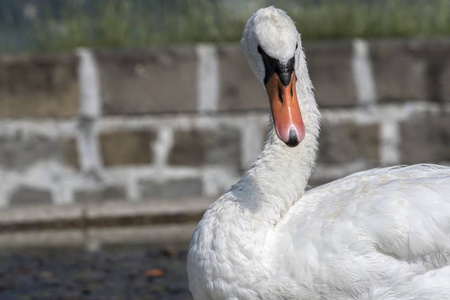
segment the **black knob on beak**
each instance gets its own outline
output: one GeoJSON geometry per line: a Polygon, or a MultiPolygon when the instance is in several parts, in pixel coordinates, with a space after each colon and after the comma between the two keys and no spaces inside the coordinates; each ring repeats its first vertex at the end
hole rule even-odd
{"type": "Polygon", "coordinates": [[[286,143],[286,145],[291,146],[289,147],[294,147],[298,145],[299,143],[299,141],[297,133],[295,129],[296,128],[291,127],[289,133],[289,139],[286,143]]]}

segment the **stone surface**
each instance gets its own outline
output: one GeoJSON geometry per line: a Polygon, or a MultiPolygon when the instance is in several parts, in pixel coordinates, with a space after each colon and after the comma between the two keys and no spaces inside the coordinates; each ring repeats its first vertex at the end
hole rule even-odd
{"type": "Polygon", "coordinates": [[[324,164],[337,164],[350,163],[359,160],[364,160],[373,163],[379,163],[379,128],[377,124],[369,125],[357,125],[353,123],[331,124],[325,121],[322,125],[322,130],[319,139],[319,145],[318,162],[324,164]]]}
{"type": "Polygon", "coordinates": [[[172,199],[194,197],[198,197],[202,195],[202,183],[201,179],[197,178],[187,178],[185,179],[177,179],[161,182],[150,181],[144,180],[139,183],[141,191],[141,196],[144,198],[151,198],[172,199]]]}
{"type": "Polygon", "coordinates": [[[107,186],[107,187],[95,189],[75,191],[74,198],[75,198],[75,202],[80,203],[95,203],[116,200],[114,201],[121,200],[126,200],[126,194],[123,187],[111,186],[107,186]]]}
{"type": "Polygon", "coordinates": [[[320,186],[328,183],[335,180],[340,178],[339,176],[337,177],[332,179],[322,178],[311,178],[308,180],[308,184],[306,189],[309,190],[320,186]]]}
{"type": "Polygon", "coordinates": [[[427,100],[438,102],[445,101],[450,101],[450,89],[448,83],[450,79],[450,38],[436,38],[438,39],[417,40],[413,40],[408,43],[413,44],[417,44],[413,48],[427,60],[428,66],[428,91],[429,95],[427,100]]]}
{"type": "Polygon", "coordinates": [[[76,169],[79,169],[79,160],[77,144],[77,140],[74,138],[67,138],[62,141],[62,150],[64,158],[64,162],[68,165],[76,169]]]}
{"type": "Polygon", "coordinates": [[[69,54],[54,54],[50,55],[18,55],[14,56],[4,55],[0,56],[0,117],[67,117],[75,115],[78,111],[79,95],[79,91],[77,75],[77,57],[69,54]]]}
{"type": "Polygon", "coordinates": [[[40,160],[49,159],[59,157],[60,153],[57,140],[52,140],[47,137],[41,136],[27,136],[24,134],[19,133],[12,136],[0,136],[0,166],[9,169],[22,169],[27,167],[40,160]]]}
{"type": "Polygon", "coordinates": [[[353,50],[351,41],[335,42],[305,43],[304,45],[308,69],[315,91],[316,100],[321,107],[328,107],[351,106],[356,104],[356,90],[354,82],[352,67],[352,60],[353,50]]]}
{"type": "Polygon", "coordinates": [[[95,52],[99,68],[103,106],[103,113],[108,114],[139,114],[169,112],[192,111],[196,110],[196,76],[197,60],[193,47],[171,47],[173,48],[146,50],[127,50],[101,51],[95,52]]]}
{"type": "Polygon", "coordinates": [[[176,131],[174,134],[174,144],[169,156],[169,164],[174,165],[186,165],[190,166],[213,165],[231,165],[240,166],[240,133],[236,130],[225,128],[220,128],[215,131],[176,131]]]}
{"type": "Polygon", "coordinates": [[[9,202],[10,206],[24,206],[31,205],[52,204],[52,196],[50,191],[39,188],[30,187],[26,186],[21,186],[10,195],[9,202]]]}
{"type": "Polygon", "coordinates": [[[438,89],[439,93],[438,95],[438,99],[443,101],[450,102],[450,83],[449,85],[450,79],[450,39],[441,42],[445,45],[438,45],[437,49],[441,49],[440,55],[436,55],[434,60],[434,64],[437,75],[435,77],[437,78],[437,82],[431,82],[433,87],[438,89]]]}
{"type": "Polygon", "coordinates": [[[416,44],[408,41],[397,41],[387,40],[385,41],[378,41],[370,43],[370,51],[372,63],[372,67],[376,86],[377,95],[380,101],[397,101],[424,100],[428,100],[428,67],[427,62],[421,53],[420,44],[416,44]]]}
{"type": "Polygon", "coordinates": [[[417,115],[402,123],[400,127],[402,140],[400,149],[401,153],[401,162],[406,164],[425,163],[433,163],[450,162],[450,114],[441,113],[443,114],[431,114],[417,115]]]}
{"type": "Polygon", "coordinates": [[[218,47],[218,57],[220,65],[220,73],[219,77],[221,82],[220,85],[219,110],[224,111],[249,110],[269,110],[269,101],[264,88],[257,79],[247,62],[239,46],[237,45],[222,45],[218,47]]]}
{"type": "Polygon", "coordinates": [[[102,133],[99,137],[103,162],[106,167],[129,165],[133,165],[148,164],[152,163],[153,157],[151,146],[151,143],[156,139],[156,133],[151,131],[132,131],[128,132],[116,132],[102,133]]]}
{"type": "Polygon", "coordinates": [[[38,135],[28,135],[24,133],[18,133],[11,136],[0,136],[0,167],[8,169],[23,169],[31,166],[38,161],[49,160],[55,160],[63,162],[73,167],[77,167],[78,163],[75,157],[77,154],[76,144],[74,138],[68,138],[61,140],[38,135]]]}
{"type": "Polygon", "coordinates": [[[450,102],[450,59],[448,59],[443,62],[441,66],[443,67],[442,73],[440,75],[438,85],[440,93],[440,96],[443,101],[450,102]]]}
{"type": "MultiPolygon", "coordinates": [[[[431,101],[435,102],[448,101],[450,100],[450,91],[448,83],[450,79],[450,38],[444,37],[445,38],[421,39],[412,39],[403,41],[407,49],[414,58],[418,60],[422,59],[426,65],[426,81],[423,82],[427,89],[426,94],[426,98],[421,100],[431,101]]],[[[393,43],[391,40],[389,43],[393,43]]]]}

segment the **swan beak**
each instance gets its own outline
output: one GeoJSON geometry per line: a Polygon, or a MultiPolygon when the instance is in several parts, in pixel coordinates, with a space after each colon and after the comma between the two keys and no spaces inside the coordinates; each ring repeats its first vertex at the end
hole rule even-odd
{"type": "Polygon", "coordinates": [[[275,128],[277,135],[287,146],[294,147],[298,145],[303,139],[305,135],[305,129],[297,97],[296,88],[296,78],[294,72],[292,72],[289,83],[285,86],[277,73],[274,73],[267,82],[266,86],[266,90],[268,94],[275,128]]]}

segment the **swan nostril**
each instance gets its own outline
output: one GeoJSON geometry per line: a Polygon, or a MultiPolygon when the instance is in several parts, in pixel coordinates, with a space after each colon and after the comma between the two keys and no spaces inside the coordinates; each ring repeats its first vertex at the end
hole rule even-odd
{"type": "Polygon", "coordinates": [[[283,95],[282,90],[279,86],[278,91],[279,100],[282,104],[284,101],[282,93],[283,95]]]}
{"type": "Polygon", "coordinates": [[[299,142],[296,130],[295,129],[291,127],[289,133],[289,139],[286,143],[286,145],[290,147],[294,147],[298,145],[299,143],[299,142]]]}

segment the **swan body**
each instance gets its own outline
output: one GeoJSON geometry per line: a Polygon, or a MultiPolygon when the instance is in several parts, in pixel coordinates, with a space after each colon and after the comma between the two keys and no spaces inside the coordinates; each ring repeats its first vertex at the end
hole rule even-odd
{"type": "Polygon", "coordinates": [[[320,115],[313,94],[299,35],[292,20],[281,10],[270,7],[258,11],[250,18],[245,28],[241,45],[249,63],[259,80],[265,85],[271,105],[271,129],[262,152],[254,164],[230,190],[220,197],[205,213],[192,237],[187,264],[190,289],[195,299],[450,299],[450,167],[423,165],[377,169],[357,173],[305,192],[306,185],[314,164],[319,128],[320,115]]]}

